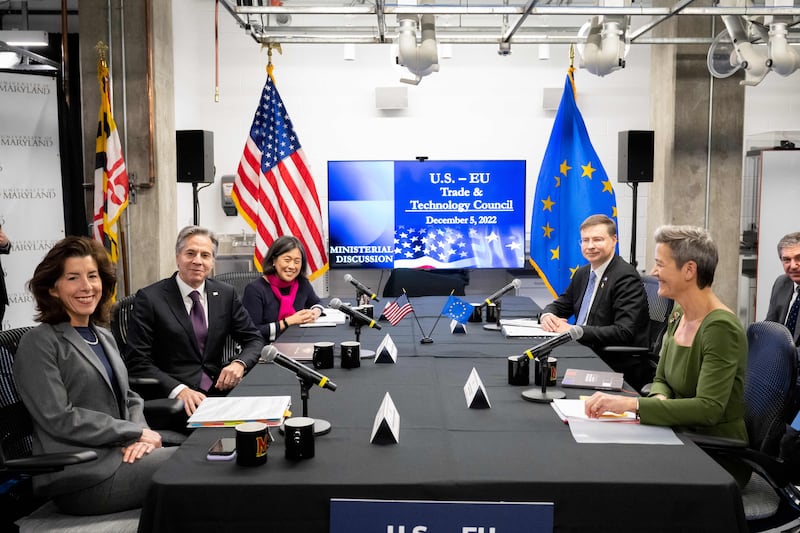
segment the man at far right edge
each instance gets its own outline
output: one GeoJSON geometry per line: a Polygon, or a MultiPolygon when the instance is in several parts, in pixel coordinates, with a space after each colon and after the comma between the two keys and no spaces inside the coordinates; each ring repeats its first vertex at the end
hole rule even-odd
{"type": "Polygon", "coordinates": [[[777,246],[780,259],[785,273],[777,278],[773,285],[766,320],[783,324],[788,328],[796,345],[800,347],[800,330],[798,316],[800,312],[800,232],[786,234],[780,241],[777,246]]]}
{"type": "Polygon", "coordinates": [[[624,374],[625,381],[638,390],[644,385],[652,381],[654,370],[646,357],[632,354],[602,352],[605,346],[649,346],[649,313],[647,299],[639,273],[628,263],[615,253],[617,242],[616,223],[608,216],[596,214],[585,219],[580,227],[581,253],[590,264],[581,267],[575,272],[567,289],[555,300],[545,307],[540,317],[541,329],[554,332],[565,332],[571,327],[567,320],[572,316],[576,317],[575,324],[583,327],[583,335],[579,342],[592,348],[613,370],[624,374]]]}

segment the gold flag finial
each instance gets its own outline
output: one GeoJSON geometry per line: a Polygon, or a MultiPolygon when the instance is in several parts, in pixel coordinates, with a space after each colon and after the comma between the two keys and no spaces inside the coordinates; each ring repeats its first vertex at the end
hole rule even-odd
{"type": "Polygon", "coordinates": [[[107,62],[107,55],[109,48],[107,44],[102,41],[97,41],[99,42],[95,45],[95,49],[98,55],[98,61],[105,65],[107,62]]]}
{"type": "Polygon", "coordinates": [[[570,44],[570,56],[569,54],[570,60],[570,68],[574,68],[574,59],[575,55],[574,44],[570,44]]]}

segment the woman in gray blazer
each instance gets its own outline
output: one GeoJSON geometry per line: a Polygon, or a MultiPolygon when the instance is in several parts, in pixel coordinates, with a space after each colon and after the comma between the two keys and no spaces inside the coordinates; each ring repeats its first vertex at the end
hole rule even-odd
{"type": "Polygon", "coordinates": [[[13,369],[17,390],[32,418],[34,432],[33,453],[67,452],[89,449],[97,451],[98,460],[66,467],[62,472],[34,476],[34,487],[38,494],[51,498],[63,512],[82,515],[111,513],[141,506],[153,473],[172,452],[173,448],[161,448],[161,436],[147,427],[143,414],[143,400],[129,388],[127,371],[113,336],[108,330],[98,327],[96,323],[107,323],[111,298],[116,286],[116,276],[105,250],[98,242],[84,237],[68,237],[55,244],[38,266],[28,284],[36,302],[38,326],[23,337],[17,351],[13,369]]]}

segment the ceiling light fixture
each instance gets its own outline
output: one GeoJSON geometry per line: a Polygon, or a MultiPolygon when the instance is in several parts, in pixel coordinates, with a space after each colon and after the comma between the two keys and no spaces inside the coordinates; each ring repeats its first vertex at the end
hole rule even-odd
{"type": "Polygon", "coordinates": [[[47,33],[43,31],[23,30],[0,30],[0,40],[10,46],[25,47],[44,47],[48,46],[48,42],[47,33]]]}

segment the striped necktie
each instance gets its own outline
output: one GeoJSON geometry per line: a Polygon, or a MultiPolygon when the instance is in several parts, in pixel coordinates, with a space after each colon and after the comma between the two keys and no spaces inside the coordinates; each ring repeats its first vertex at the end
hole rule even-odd
{"type": "Polygon", "coordinates": [[[796,294],[794,302],[787,316],[785,324],[790,333],[794,335],[799,313],[800,313],[800,286],[796,286],[796,294]]]}

